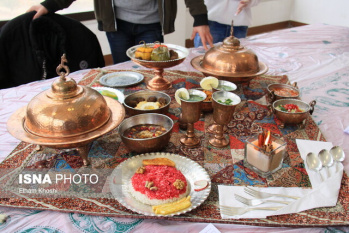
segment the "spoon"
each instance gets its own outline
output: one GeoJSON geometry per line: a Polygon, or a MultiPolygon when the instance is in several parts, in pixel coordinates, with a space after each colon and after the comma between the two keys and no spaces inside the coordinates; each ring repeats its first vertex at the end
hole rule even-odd
{"type": "Polygon", "coordinates": [[[328,151],[329,150],[324,149],[319,152],[319,159],[321,160],[322,164],[322,165],[326,167],[328,177],[330,177],[331,176],[329,171],[329,167],[333,165],[333,159],[331,155],[328,151]]]}
{"type": "Polygon", "coordinates": [[[322,163],[319,158],[313,153],[311,152],[307,154],[306,161],[307,165],[310,170],[313,170],[319,173],[320,174],[321,182],[323,181],[323,178],[320,172],[319,172],[322,168],[322,163]]]}
{"type": "Polygon", "coordinates": [[[338,170],[338,163],[343,161],[345,158],[345,154],[343,150],[340,146],[335,146],[330,149],[330,153],[335,161],[336,161],[336,173],[338,170]]]}

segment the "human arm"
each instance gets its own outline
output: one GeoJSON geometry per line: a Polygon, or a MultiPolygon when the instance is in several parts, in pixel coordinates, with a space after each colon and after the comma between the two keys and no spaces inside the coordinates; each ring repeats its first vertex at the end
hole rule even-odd
{"type": "Polygon", "coordinates": [[[186,5],[189,9],[190,14],[191,14],[194,19],[194,23],[191,38],[191,40],[193,40],[196,34],[197,33],[198,33],[201,39],[204,48],[207,50],[207,44],[209,44],[212,48],[213,46],[213,38],[210,32],[210,30],[208,24],[207,10],[206,5],[205,5],[203,0],[185,0],[186,5]]]}
{"type": "Polygon", "coordinates": [[[236,15],[238,15],[243,9],[247,7],[251,7],[255,6],[259,4],[260,0],[241,0],[239,3],[237,10],[235,14],[236,15]]]}
{"type": "Polygon", "coordinates": [[[34,5],[27,10],[27,12],[34,11],[38,12],[34,15],[33,19],[35,19],[50,12],[55,12],[62,9],[66,8],[70,6],[74,0],[46,0],[41,3],[42,4],[36,5],[34,5]]]}
{"type": "Polygon", "coordinates": [[[213,46],[213,38],[210,32],[209,26],[207,25],[201,25],[203,26],[199,26],[193,27],[193,29],[192,34],[190,39],[192,40],[196,37],[195,36],[197,32],[199,35],[204,48],[206,49],[204,50],[208,50],[207,45],[208,43],[212,48],[213,46]]]}

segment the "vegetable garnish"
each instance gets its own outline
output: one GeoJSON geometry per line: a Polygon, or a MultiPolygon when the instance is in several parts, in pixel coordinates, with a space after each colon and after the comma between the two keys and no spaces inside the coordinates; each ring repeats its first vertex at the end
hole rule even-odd
{"type": "Polygon", "coordinates": [[[299,108],[298,105],[294,104],[286,104],[284,105],[280,105],[276,107],[277,110],[285,112],[295,113],[300,112],[304,112],[304,110],[299,108]]]}
{"type": "Polygon", "coordinates": [[[194,184],[195,188],[194,186],[194,191],[201,191],[207,188],[209,184],[209,182],[205,180],[197,180],[199,181],[195,181],[194,184]]]}

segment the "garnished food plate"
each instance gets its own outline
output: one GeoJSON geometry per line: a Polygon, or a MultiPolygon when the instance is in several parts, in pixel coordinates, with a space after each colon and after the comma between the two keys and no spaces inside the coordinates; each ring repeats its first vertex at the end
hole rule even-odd
{"type": "MultiPolygon", "coordinates": [[[[141,62],[142,64],[145,63],[167,63],[176,61],[183,60],[189,55],[189,51],[187,48],[177,45],[171,44],[167,44],[163,43],[161,44],[167,46],[169,50],[172,50],[178,54],[178,58],[172,60],[162,61],[143,60],[136,58],[135,59],[135,54],[136,50],[140,47],[141,47],[145,46],[141,44],[140,45],[136,45],[130,48],[126,51],[127,56],[132,59],[132,60],[141,62]]],[[[153,43],[147,43],[147,46],[152,47],[156,44],[153,43]]]]}
{"type": "Polygon", "coordinates": [[[142,74],[135,72],[131,72],[128,71],[124,72],[115,72],[106,74],[102,76],[99,80],[100,83],[105,86],[112,87],[126,87],[130,86],[135,85],[143,81],[144,77],[142,74]]]}
{"type": "Polygon", "coordinates": [[[191,205],[189,208],[164,216],[172,216],[186,213],[200,206],[207,198],[211,189],[211,182],[208,174],[204,168],[194,161],[186,157],[175,154],[156,152],[158,153],[148,153],[139,155],[128,159],[115,168],[111,175],[110,184],[110,189],[113,195],[117,200],[120,203],[126,208],[135,212],[149,216],[163,216],[165,215],[155,214],[152,209],[152,206],[141,203],[132,196],[129,191],[129,184],[133,175],[134,175],[137,169],[142,166],[142,162],[144,159],[163,158],[167,158],[175,162],[177,170],[178,168],[186,178],[190,188],[189,194],[191,197],[191,205]],[[208,183],[207,187],[200,189],[195,188],[197,183],[197,181],[207,181],[208,183]]]}
{"type": "Polygon", "coordinates": [[[91,87],[103,95],[106,96],[110,97],[119,101],[121,104],[124,103],[125,96],[124,95],[121,91],[118,90],[113,88],[103,87],[91,87]],[[114,95],[116,96],[118,97],[114,97],[114,95]]]}

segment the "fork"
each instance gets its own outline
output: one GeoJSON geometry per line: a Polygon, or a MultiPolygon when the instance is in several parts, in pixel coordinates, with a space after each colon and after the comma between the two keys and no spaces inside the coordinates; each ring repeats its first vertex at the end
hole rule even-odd
{"type": "Polygon", "coordinates": [[[235,207],[225,206],[221,205],[220,208],[222,214],[231,216],[240,215],[244,214],[250,211],[259,210],[275,211],[280,209],[283,207],[254,207],[250,208],[244,207],[235,207]]]}
{"type": "Polygon", "coordinates": [[[256,198],[261,199],[267,198],[270,197],[274,197],[274,196],[290,198],[294,199],[298,199],[301,197],[296,196],[292,196],[280,194],[276,194],[264,192],[258,191],[253,189],[249,187],[245,187],[244,190],[246,193],[256,198]]]}
{"type": "Polygon", "coordinates": [[[253,206],[259,205],[263,203],[269,202],[270,203],[277,203],[289,205],[287,204],[291,203],[286,201],[270,200],[253,199],[248,199],[237,194],[235,194],[235,199],[242,203],[246,205],[253,206]]]}

